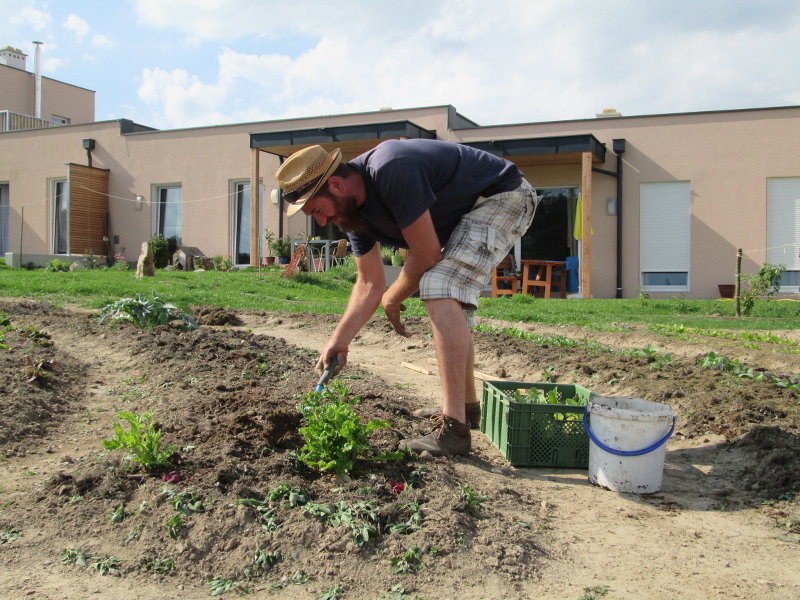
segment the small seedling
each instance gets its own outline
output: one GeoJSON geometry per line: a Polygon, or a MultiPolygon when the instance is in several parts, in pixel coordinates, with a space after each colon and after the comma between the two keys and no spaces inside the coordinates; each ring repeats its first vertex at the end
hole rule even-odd
{"type": "Polygon", "coordinates": [[[311,501],[310,496],[305,492],[296,488],[292,488],[290,484],[286,483],[281,483],[273,490],[268,493],[267,498],[272,502],[276,502],[285,499],[289,501],[284,504],[285,509],[304,505],[311,501]]]}
{"type": "Polygon", "coordinates": [[[124,503],[121,502],[119,506],[113,513],[109,515],[109,519],[110,519],[112,523],[121,523],[127,515],[124,510],[124,503]]]}
{"type": "Polygon", "coordinates": [[[185,522],[181,514],[176,514],[169,520],[165,523],[169,536],[173,539],[177,539],[180,533],[185,527],[185,522]]]}
{"type": "Polygon", "coordinates": [[[414,545],[404,554],[400,557],[396,557],[391,560],[391,563],[394,573],[399,574],[404,574],[415,571],[422,565],[421,561],[422,551],[418,546],[414,545]]]}
{"type": "Polygon", "coordinates": [[[49,374],[45,371],[52,369],[54,364],[52,361],[45,359],[36,360],[29,356],[25,356],[23,359],[23,364],[27,383],[45,379],[49,374]]]}
{"type": "Polygon", "coordinates": [[[66,565],[73,564],[83,567],[87,566],[89,560],[96,557],[75,548],[69,548],[67,549],[62,549],[61,554],[61,562],[66,565]]]}
{"type": "Polygon", "coordinates": [[[140,523],[129,533],[127,538],[126,543],[129,543],[133,541],[139,541],[141,533],[143,529],[144,525],[140,523]]]}
{"type": "Polygon", "coordinates": [[[268,501],[263,501],[244,498],[246,499],[237,499],[234,503],[246,506],[256,511],[259,515],[262,521],[262,528],[268,533],[275,531],[281,526],[281,522],[275,517],[275,511],[269,506],[268,501]]]}
{"type": "Polygon", "coordinates": [[[460,493],[460,498],[464,503],[467,508],[481,508],[482,504],[486,501],[486,498],[482,497],[469,487],[459,484],[460,493]]]}
{"type": "Polygon", "coordinates": [[[257,549],[250,567],[244,567],[243,571],[247,577],[254,577],[268,570],[275,564],[281,560],[282,556],[280,551],[268,551],[257,549]]]}
{"type": "Polygon", "coordinates": [[[342,587],[338,585],[334,585],[320,591],[320,592],[314,596],[318,600],[337,600],[343,595],[344,591],[342,587]]]}
{"type": "Polygon", "coordinates": [[[91,567],[99,571],[101,576],[118,573],[118,568],[121,561],[115,557],[106,554],[102,559],[90,564],[91,567]]]}
{"type": "Polygon", "coordinates": [[[227,592],[235,592],[240,595],[243,594],[248,593],[248,590],[240,585],[238,581],[230,579],[213,578],[207,581],[207,585],[212,596],[219,596],[227,592]]]}
{"type": "Polygon", "coordinates": [[[577,599],[579,600],[597,600],[601,597],[606,595],[610,588],[604,585],[597,585],[599,586],[583,587],[584,594],[577,599]]]}
{"type": "Polygon", "coordinates": [[[174,562],[170,559],[155,559],[147,563],[144,568],[147,571],[151,571],[160,574],[165,575],[170,573],[175,570],[174,562]]]}
{"type": "Polygon", "coordinates": [[[406,594],[404,586],[398,584],[393,586],[386,592],[381,593],[377,598],[377,600],[406,600],[409,596],[406,594]]]}
{"type": "Polygon", "coordinates": [[[189,516],[195,513],[204,512],[205,510],[205,506],[202,498],[191,492],[183,492],[178,494],[173,495],[170,500],[177,511],[189,516]]]}
{"type": "Polygon", "coordinates": [[[12,542],[20,537],[21,537],[21,533],[16,529],[10,526],[5,526],[7,527],[0,528],[0,545],[12,542]]]}

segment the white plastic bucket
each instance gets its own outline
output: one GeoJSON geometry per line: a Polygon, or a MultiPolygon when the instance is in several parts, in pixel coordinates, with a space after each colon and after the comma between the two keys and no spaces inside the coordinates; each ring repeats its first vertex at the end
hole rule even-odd
{"type": "Polygon", "coordinates": [[[588,476],[591,483],[615,492],[645,494],[658,492],[661,488],[665,460],[666,442],[674,431],[675,421],[671,408],[667,405],[646,400],[622,397],[612,398],[594,397],[588,404],[586,413],[590,416],[591,427],[584,416],[584,424],[590,439],[588,476]]]}

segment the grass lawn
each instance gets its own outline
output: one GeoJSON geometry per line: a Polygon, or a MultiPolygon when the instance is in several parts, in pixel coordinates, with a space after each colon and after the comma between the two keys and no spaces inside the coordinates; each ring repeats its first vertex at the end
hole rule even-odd
{"type": "MultiPolygon", "coordinates": [[[[158,270],[154,278],[135,279],[133,271],[96,270],[69,272],[53,272],[0,267],[0,297],[29,298],[51,302],[56,305],[75,304],[97,309],[123,297],[154,293],[162,299],[186,308],[190,305],[214,305],[234,309],[243,309],[340,314],[344,311],[355,274],[354,266],[333,267],[326,273],[301,273],[295,278],[283,278],[279,266],[261,270],[186,272],[158,270]]],[[[691,300],[679,297],[664,300],[630,299],[545,300],[521,294],[494,299],[482,297],[477,315],[513,322],[577,325],[598,330],[617,330],[622,323],[643,323],[653,326],[743,330],[796,329],[800,327],[799,302],[791,300],[757,300],[751,316],[735,319],[733,300],[691,300]]],[[[413,297],[406,302],[407,315],[425,316],[424,304],[413,297]]]]}

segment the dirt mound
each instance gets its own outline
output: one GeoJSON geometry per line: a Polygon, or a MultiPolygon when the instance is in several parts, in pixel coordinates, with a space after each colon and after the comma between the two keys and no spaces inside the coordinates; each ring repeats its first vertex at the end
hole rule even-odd
{"type": "Polygon", "coordinates": [[[745,469],[743,474],[745,478],[744,487],[748,490],[764,490],[771,498],[787,497],[800,489],[800,471],[798,465],[800,454],[800,435],[787,432],[775,426],[769,427],[755,427],[736,443],[743,447],[755,450],[756,460],[754,465],[745,469]]]}
{"type": "Polygon", "coordinates": [[[237,316],[235,312],[226,308],[221,308],[218,306],[192,306],[192,315],[199,325],[242,325],[242,320],[237,316]]]}

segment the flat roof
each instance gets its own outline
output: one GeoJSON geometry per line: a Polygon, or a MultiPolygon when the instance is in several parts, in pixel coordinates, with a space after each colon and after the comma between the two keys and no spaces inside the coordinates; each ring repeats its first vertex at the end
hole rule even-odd
{"type": "Polygon", "coordinates": [[[371,124],[335,126],[250,134],[250,148],[259,150],[280,156],[286,157],[303,148],[313,145],[320,145],[328,151],[339,147],[343,153],[358,155],[371,149],[382,141],[389,139],[436,139],[436,132],[425,129],[407,120],[371,124]]]}

